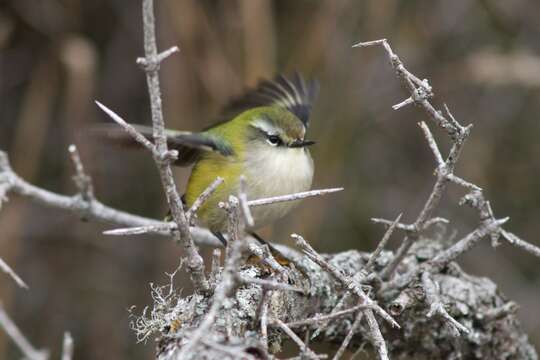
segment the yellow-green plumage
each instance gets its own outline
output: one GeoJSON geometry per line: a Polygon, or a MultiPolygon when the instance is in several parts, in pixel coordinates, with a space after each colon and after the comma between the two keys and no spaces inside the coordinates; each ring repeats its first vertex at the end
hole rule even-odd
{"type": "MultiPolygon", "coordinates": [[[[179,157],[173,164],[180,166],[194,165],[184,196],[185,206],[190,207],[203,191],[218,177],[222,177],[224,181],[199,209],[197,215],[199,224],[207,227],[215,233],[226,232],[226,212],[218,207],[219,201],[226,201],[230,195],[238,195],[240,175],[244,175],[246,179],[247,195],[249,199],[255,199],[288,194],[310,189],[313,173],[313,163],[307,146],[314,142],[304,140],[312,104],[317,92],[317,83],[313,81],[306,82],[299,74],[295,74],[291,79],[280,75],[273,80],[260,82],[257,88],[248,92],[225,108],[223,121],[201,132],[196,133],[171,130],[166,130],[168,147],[178,151],[179,157]]],[[[270,223],[286,214],[298,202],[284,202],[266,206],[251,208],[256,228],[270,223]]],[[[123,131],[106,127],[95,130],[115,143],[130,146],[140,146],[123,131]]],[[[136,126],[137,130],[152,140],[152,129],[145,126],[136,126]]]]}
{"type": "MultiPolygon", "coordinates": [[[[209,136],[216,138],[223,142],[222,146],[228,146],[233,149],[233,155],[225,156],[217,152],[207,152],[202,154],[192,170],[185,195],[186,206],[190,207],[197,198],[218,176],[225,180],[208,199],[199,210],[197,215],[200,222],[214,232],[225,231],[226,219],[226,213],[217,206],[220,201],[226,201],[229,195],[238,193],[240,176],[245,175],[247,182],[247,190],[249,198],[258,198],[281,195],[309,189],[313,172],[302,170],[298,175],[305,179],[299,183],[295,177],[294,169],[287,163],[278,164],[278,169],[270,169],[269,174],[264,174],[269,162],[265,162],[261,171],[251,171],[258,163],[257,159],[250,160],[254,154],[264,154],[266,143],[260,144],[251,137],[256,130],[251,125],[262,117],[283,131],[280,135],[287,143],[297,139],[303,139],[305,131],[303,124],[297,117],[285,109],[275,106],[271,107],[261,107],[246,111],[233,119],[210,129],[205,133],[209,136]]],[[[257,227],[264,225],[269,221],[281,216],[296,203],[270,205],[264,209],[255,209],[254,214],[257,227]]],[[[271,152],[278,151],[277,155],[269,155],[274,158],[284,151],[298,152],[300,156],[306,160],[308,166],[312,168],[310,156],[306,149],[282,149],[269,148],[271,152]]],[[[294,161],[293,167],[306,165],[294,161]]]]}

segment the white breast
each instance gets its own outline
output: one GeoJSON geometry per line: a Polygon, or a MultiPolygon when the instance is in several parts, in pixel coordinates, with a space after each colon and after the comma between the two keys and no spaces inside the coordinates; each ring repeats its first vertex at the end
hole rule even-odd
{"type": "MultiPolygon", "coordinates": [[[[312,159],[307,148],[292,148],[261,146],[254,151],[250,151],[246,158],[246,166],[247,194],[249,199],[255,199],[289,194],[309,190],[311,186],[314,169],[312,159]]],[[[293,202],[286,202],[252,208],[256,228],[266,225],[283,216],[300,202],[298,200],[293,202]]]]}

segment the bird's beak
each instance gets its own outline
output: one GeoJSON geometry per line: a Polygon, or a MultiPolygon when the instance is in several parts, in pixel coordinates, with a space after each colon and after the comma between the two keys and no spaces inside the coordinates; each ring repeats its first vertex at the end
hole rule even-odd
{"type": "Polygon", "coordinates": [[[315,141],[307,140],[297,140],[295,141],[289,145],[289,147],[293,148],[297,148],[306,147],[315,144],[315,141]]]}

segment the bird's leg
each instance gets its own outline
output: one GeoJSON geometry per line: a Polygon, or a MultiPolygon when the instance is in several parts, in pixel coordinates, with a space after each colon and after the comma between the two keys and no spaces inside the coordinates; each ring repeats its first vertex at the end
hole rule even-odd
{"type": "Polygon", "coordinates": [[[212,230],[212,234],[218,238],[225,248],[226,246],[227,248],[227,240],[221,232],[213,232],[212,230]]]}
{"type": "Polygon", "coordinates": [[[286,257],[279,251],[255,232],[247,232],[253,237],[260,243],[267,246],[275,260],[281,265],[284,266],[289,266],[291,262],[291,260],[286,257]]]}

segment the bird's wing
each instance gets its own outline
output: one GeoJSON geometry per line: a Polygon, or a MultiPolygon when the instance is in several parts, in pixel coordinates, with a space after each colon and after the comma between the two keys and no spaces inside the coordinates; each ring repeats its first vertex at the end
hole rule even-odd
{"type": "MultiPolygon", "coordinates": [[[[188,166],[192,164],[205,152],[216,152],[228,157],[234,153],[229,145],[210,134],[205,132],[199,133],[171,130],[166,130],[167,142],[168,148],[176,150],[179,152],[178,160],[173,163],[177,166],[188,166]]],[[[141,145],[122,129],[114,124],[102,124],[102,125],[91,127],[90,132],[112,144],[128,147],[141,148],[141,145]]],[[[132,125],[135,129],[147,138],[148,140],[153,141],[152,128],[144,125],[132,125]]]]}
{"type": "Polygon", "coordinates": [[[261,80],[255,88],[248,91],[239,97],[232,100],[229,104],[224,107],[220,121],[212,127],[229,120],[235,116],[245,111],[256,107],[265,106],[279,106],[288,110],[297,116],[303,123],[306,128],[309,124],[309,118],[313,103],[318,93],[319,85],[316,80],[310,80],[306,81],[299,73],[295,72],[292,77],[288,78],[283,75],[278,75],[272,80],[261,80]]]}

